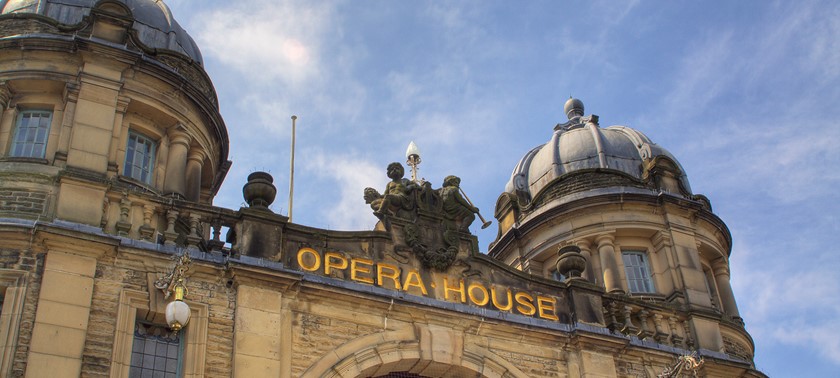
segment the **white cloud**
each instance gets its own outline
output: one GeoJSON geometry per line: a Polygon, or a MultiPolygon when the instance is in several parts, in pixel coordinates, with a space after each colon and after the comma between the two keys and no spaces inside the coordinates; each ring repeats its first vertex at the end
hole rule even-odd
{"type": "Polygon", "coordinates": [[[732,266],[733,287],[739,300],[742,315],[746,320],[749,331],[761,346],[772,343],[803,348],[813,349],[823,357],[840,365],[840,338],[836,338],[836,331],[840,325],[840,278],[831,264],[821,263],[817,256],[801,256],[798,251],[774,258],[763,255],[743,245],[736,245],[736,252],[732,266]]]}
{"type": "Polygon", "coordinates": [[[322,69],[322,40],[333,18],[332,9],[326,6],[308,2],[255,0],[230,2],[224,7],[214,9],[206,13],[199,12],[195,17],[201,20],[193,34],[205,55],[209,55],[234,69],[252,84],[276,84],[277,79],[285,86],[300,87],[317,78],[322,69]]]}
{"type": "MultiPolygon", "coordinates": [[[[330,229],[353,230],[371,230],[376,222],[371,209],[363,200],[363,194],[364,188],[386,181],[384,169],[375,163],[350,153],[343,153],[336,151],[311,150],[308,154],[309,158],[303,168],[309,172],[313,172],[322,180],[331,181],[330,188],[325,188],[314,193],[324,204],[318,210],[330,229]]],[[[375,188],[381,191],[383,188],[375,188]]]]}

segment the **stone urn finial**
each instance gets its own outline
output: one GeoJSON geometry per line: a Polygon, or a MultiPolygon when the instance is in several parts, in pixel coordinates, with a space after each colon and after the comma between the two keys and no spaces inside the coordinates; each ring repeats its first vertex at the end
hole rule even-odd
{"type": "Polygon", "coordinates": [[[557,271],[568,279],[581,278],[582,273],[586,267],[586,259],[578,246],[570,245],[559,249],[558,254],[560,257],[557,263],[557,271]]]}
{"type": "Polygon", "coordinates": [[[258,171],[252,173],[247,177],[248,181],[243,187],[243,196],[245,200],[251,208],[270,211],[268,207],[274,201],[277,191],[273,183],[273,178],[269,173],[258,171]]]}

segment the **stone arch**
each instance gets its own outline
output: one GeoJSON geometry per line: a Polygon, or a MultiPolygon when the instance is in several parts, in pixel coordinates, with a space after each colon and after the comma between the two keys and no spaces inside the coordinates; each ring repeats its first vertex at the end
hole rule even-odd
{"type": "Polygon", "coordinates": [[[349,341],[324,356],[302,374],[301,378],[342,378],[373,377],[395,372],[413,372],[424,376],[445,377],[504,377],[527,378],[528,376],[508,361],[482,347],[471,345],[464,345],[464,337],[462,332],[438,326],[428,325],[415,325],[415,327],[397,331],[388,331],[366,336],[349,341]]]}

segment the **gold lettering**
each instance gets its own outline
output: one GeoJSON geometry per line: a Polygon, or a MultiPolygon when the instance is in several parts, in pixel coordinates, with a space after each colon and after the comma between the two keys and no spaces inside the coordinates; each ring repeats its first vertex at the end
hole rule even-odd
{"type": "Polygon", "coordinates": [[[468,288],[467,291],[470,301],[474,304],[479,306],[483,306],[487,304],[490,300],[488,291],[484,286],[479,283],[471,283],[468,288]],[[474,289],[478,289],[481,294],[480,300],[479,298],[478,300],[474,294],[474,289]]]}
{"type": "Polygon", "coordinates": [[[501,311],[508,311],[512,309],[513,304],[511,292],[509,289],[505,289],[507,296],[506,303],[504,306],[499,303],[498,298],[496,292],[496,288],[491,286],[491,292],[492,302],[494,307],[501,311]]]}
{"type": "Polygon", "coordinates": [[[394,284],[396,290],[402,290],[399,280],[400,273],[400,269],[393,265],[384,263],[378,263],[377,266],[377,283],[379,286],[383,286],[383,279],[388,278],[392,280],[394,284]],[[386,270],[391,273],[385,273],[386,270]]]}
{"type": "Polygon", "coordinates": [[[365,283],[372,284],[374,283],[373,277],[360,277],[357,273],[370,274],[372,271],[373,261],[366,259],[351,259],[350,265],[351,273],[351,279],[354,280],[365,283]]]}
{"type": "Polygon", "coordinates": [[[530,295],[524,292],[520,292],[515,294],[515,299],[518,304],[517,309],[521,314],[530,316],[535,314],[536,310],[533,304],[534,298],[530,295]]]}
{"type": "Polygon", "coordinates": [[[342,255],[338,253],[333,252],[329,252],[325,254],[325,261],[324,265],[325,269],[325,275],[330,275],[331,271],[333,268],[341,270],[346,269],[348,265],[347,259],[342,255]],[[337,264],[333,264],[333,259],[339,263],[337,264]]]}
{"type": "Polygon", "coordinates": [[[418,272],[414,270],[410,270],[407,275],[405,281],[403,285],[404,290],[408,291],[410,287],[416,287],[420,289],[423,295],[428,295],[427,290],[418,272]]]}
{"type": "Polygon", "coordinates": [[[537,304],[539,317],[542,318],[556,321],[560,319],[556,316],[556,308],[555,306],[556,302],[554,298],[546,297],[538,295],[536,300],[537,304]],[[549,312],[545,312],[548,310],[549,312]]]}
{"type": "Polygon", "coordinates": [[[321,259],[320,254],[313,249],[307,247],[300,249],[297,255],[297,261],[300,267],[304,270],[312,272],[313,271],[317,271],[320,267],[321,263],[321,259]],[[306,264],[306,255],[312,255],[313,264],[306,264]]]}
{"type": "Polygon", "coordinates": [[[465,303],[466,299],[464,282],[463,278],[459,280],[458,287],[450,287],[448,281],[445,276],[443,279],[445,299],[448,300],[450,299],[449,292],[454,292],[460,294],[460,303],[465,303]]]}

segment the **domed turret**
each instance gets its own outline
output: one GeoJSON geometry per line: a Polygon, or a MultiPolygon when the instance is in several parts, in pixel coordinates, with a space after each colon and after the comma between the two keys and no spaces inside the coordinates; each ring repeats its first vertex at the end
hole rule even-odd
{"type": "MultiPolygon", "coordinates": [[[[575,286],[604,292],[606,301],[637,301],[653,308],[682,308],[688,313],[711,314],[710,320],[691,320],[691,326],[701,348],[724,351],[728,348],[722,340],[751,350],[752,342],[744,331],[730,286],[728,261],[732,243],[728,228],[713,212],[706,197],[692,194],[686,174],[676,159],[665,149],[656,145],[641,132],[624,126],[599,127],[597,115],[585,115],[582,101],[571,98],[563,107],[569,122],[556,125],[549,141],[529,151],[517,164],[505,189],[498,199],[495,212],[499,227],[498,238],[491,244],[488,255],[512,267],[546,279],[561,280],[575,286]]],[[[636,328],[625,324],[624,331],[636,334],[636,328]]],[[[625,306],[623,318],[628,319],[625,306]]]]}
{"type": "MultiPolygon", "coordinates": [[[[150,49],[163,49],[179,53],[195,61],[199,64],[203,64],[201,53],[192,38],[185,32],[174,18],[169,8],[161,0],[77,0],[72,2],[53,0],[0,0],[0,14],[36,14],[66,25],[80,25],[89,20],[92,12],[108,15],[115,27],[118,21],[127,21],[136,40],[150,49]]],[[[109,40],[120,43],[126,35],[106,35],[108,30],[93,30],[93,35],[109,40]]]]}
{"type": "Polygon", "coordinates": [[[496,215],[504,219],[506,210],[511,210],[511,203],[515,203],[519,222],[524,221],[528,214],[540,211],[542,207],[557,205],[588,196],[630,192],[654,194],[665,192],[687,198],[693,197],[688,179],[679,163],[668,151],[654,143],[641,132],[625,126],[612,126],[601,129],[596,115],[583,116],[583,102],[571,97],[563,107],[570,121],[556,126],[549,142],[532,149],[517,164],[497,205],[496,215]]]}
{"type": "Polygon", "coordinates": [[[33,216],[42,219],[58,218],[90,225],[98,225],[111,232],[153,238],[155,225],[167,222],[153,206],[154,201],[175,199],[210,206],[230,166],[228,134],[219,110],[215,90],[202,65],[202,57],[192,38],[179,25],[166,5],[159,0],[0,0],[0,108],[4,111],[0,126],[0,167],[6,174],[4,181],[36,182],[24,176],[37,174],[51,179],[27,190],[38,193],[51,193],[58,199],[54,202],[45,202],[33,216]],[[131,215],[134,208],[146,209],[142,215],[131,215]],[[138,216],[143,222],[132,222],[138,216]]]}

